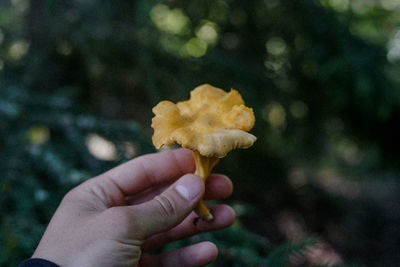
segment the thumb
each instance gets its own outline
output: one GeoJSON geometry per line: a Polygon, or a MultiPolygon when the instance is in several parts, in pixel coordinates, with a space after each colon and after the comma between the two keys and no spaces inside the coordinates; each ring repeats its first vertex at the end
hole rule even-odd
{"type": "Polygon", "coordinates": [[[141,233],[143,238],[147,238],[152,235],[158,233],[168,230],[180,223],[193,210],[197,203],[201,198],[204,192],[204,183],[199,176],[188,174],[182,177],[168,188],[168,189],[148,202],[129,207],[136,221],[135,225],[139,227],[138,231],[141,233]]]}

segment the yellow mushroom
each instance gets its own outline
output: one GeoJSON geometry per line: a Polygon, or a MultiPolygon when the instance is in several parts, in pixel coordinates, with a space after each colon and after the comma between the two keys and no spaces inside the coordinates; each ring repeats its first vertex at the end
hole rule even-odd
{"type": "MultiPolygon", "coordinates": [[[[153,108],[153,112],[155,115],[152,120],[152,127],[154,131],[152,139],[154,145],[158,149],[165,145],[169,146],[178,143],[183,147],[193,150],[196,167],[195,174],[201,177],[205,183],[214,166],[218,163],[219,159],[225,156],[230,151],[237,148],[248,148],[256,141],[256,137],[248,132],[254,126],[255,118],[252,108],[246,107],[242,98],[238,91],[233,89],[228,93],[223,90],[204,83],[191,91],[189,100],[180,102],[176,104],[169,101],[162,101],[153,108]]],[[[202,219],[209,221],[213,219],[212,214],[201,200],[195,210],[202,219]]]]}

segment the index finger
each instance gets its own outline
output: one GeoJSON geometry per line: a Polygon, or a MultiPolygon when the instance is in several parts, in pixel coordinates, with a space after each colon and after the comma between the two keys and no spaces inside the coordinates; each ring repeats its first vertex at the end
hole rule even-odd
{"type": "Polygon", "coordinates": [[[187,149],[176,149],[174,150],[150,154],[138,157],[114,168],[101,175],[99,179],[111,179],[115,183],[125,196],[128,196],[142,191],[151,187],[167,181],[172,181],[188,173],[194,173],[195,166],[192,151],[187,149]]]}

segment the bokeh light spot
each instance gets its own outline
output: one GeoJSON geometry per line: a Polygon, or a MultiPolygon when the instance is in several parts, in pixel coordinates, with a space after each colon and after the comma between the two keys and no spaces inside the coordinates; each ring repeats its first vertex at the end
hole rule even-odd
{"type": "Polygon", "coordinates": [[[44,126],[34,126],[30,128],[28,132],[28,138],[31,144],[40,145],[46,143],[50,138],[50,132],[48,128],[44,126]]]}
{"type": "Polygon", "coordinates": [[[115,145],[111,142],[100,136],[96,134],[89,134],[86,138],[86,145],[90,153],[91,154],[96,158],[101,160],[110,161],[116,160],[118,159],[117,152],[115,145]]]}
{"type": "Polygon", "coordinates": [[[139,154],[139,150],[138,145],[132,142],[129,142],[127,141],[123,143],[124,152],[124,156],[127,158],[132,158],[138,155],[139,154]]]}
{"type": "Polygon", "coordinates": [[[308,108],[306,104],[304,102],[300,101],[296,101],[290,105],[290,111],[293,116],[294,117],[298,119],[304,118],[308,113],[308,108]]]}
{"type": "Polygon", "coordinates": [[[366,14],[369,10],[370,11],[374,4],[372,2],[363,0],[352,0],[350,3],[352,11],[357,14],[360,15],[366,14]]]}
{"type": "Polygon", "coordinates": [[[387,58],[389,62],[393,63],[399,60],[400,58],[400,30],[398,30],[394,35],[390,41],[388,47],[388,49],[387,58]]]}
{"type": "Polygon", "coordinates": [[[201,40],[207,43],[208,44],[212,44],[216,42],[218,38],[217,27],[218,26],[214,23],[206,21],[202,26],[198,27],[200,28],[196,31],[196,36],[201,40]]]}
{"type": "Polygon", "coordinates": [[[37,202],[42,202],[48,199],[49,195],[49,194],[46,190],[42,189],[38,189],[40,190],[36,190],[34,194],[34,197],[37,202]]]}
{"type": "Polygon", "coordinates": [[[195,37],[193,38],[192,38],[187,42],[182,47],[180,52],[181,56],[185,57],[189,56],[192,57],[199,58],[205,55],[207,50],[207,43],[195,37]]]}
{"type": "Polygon", "coordinates": [[[266,121],[270,123],[271,126],[275,128],[279,128],[285,126],[286,122],[286,113],[282,105],[276,102],[274,102],[266,106],[266,107],[263,112],[263,117],[266,121]]]}
{"type": "Polygon", "coordinates": [[[12,59],[17,60],[21,59],[28,51],[29,49],[29,44],[27,41],[21,40],[16,42],[15,42],[10,46],[9,51],[9,55],[12,59]]]}
{"type": "Polygon", "coordinates": [[[164,35],[160,36],[159,42],[163,49],[168,52],[174,53],[178,53],[183,45],[184,41],[183,41],[175,36],[169,35],[164,35]]]}
{"type": "Polygon", "coordinates": [[[284,62],[280,60],[276,61],[266,60],[265,62],[264,60],[264,65],[268,71],[274,74],[278,73],[282,68],[284,62]]]}
{"type": "Polygon", "coordinates": [[[382,7],[388,10],[391,10],[395,9],[400,8],[400,0],[381,0],[380,2],[382,7]]]}
{"type": "Polygon", "coordinates": [[[20,12],[22,13],[23,12],[27,10],[29,6],[30,1],[28,0],[11,0],[11,4],[20,12]]]}
{"type": "Polygon", "coordinates": [[[167,33],[179,35],[187,33],[189,29],[188,28],[190,22],[188,17],[184,13],[181,9],[176,8],[171,10],[167,5],[158,4],[151,9],[150,13],[150,17],[152,21],[157,27],[159,29],[167,33]]]}
{"type": "Polygon", "coordinates": [[[72,47],[68,42],[62,41],[64,42],[59,43],[57,47],[57,52],[61,54],[62,55],[67,56],[71,54],[72,52],[72,47]]]}
{"type": "Polygon", "coordinates": [[[335,10],[339,12],[343,12],[347,10],[348,10],[349,6],[349,0],[329,0],[329,5],[335,10]]]}
{"type": "Polygon", "coordinates": [[[269,54],[271,54],[275,56],[279,56],[283,54],[286,50],[287,47],[285,42],[282,38],[278,37],[271,37],[266,43],[266,48],[269,54]]]}

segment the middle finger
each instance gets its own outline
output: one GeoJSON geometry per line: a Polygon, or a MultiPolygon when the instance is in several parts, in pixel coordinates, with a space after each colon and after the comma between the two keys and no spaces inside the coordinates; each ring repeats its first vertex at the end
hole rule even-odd
{"type": "MultiPolygon", "coordinates": [[[[204,200],[215,200],[222,199],[228,197],[232,194],[233,189],[233,185],[231,181],[227,176],[220,174],[211,174],[208,178],[205,185],[205,192],[204,197],[203,195],[204,200]]],[[[149,201],[156,196],[160,194],[170,186],[170,184],[163,184],[156,187],[150,188],[137,194],[133,196],[126,197],[126,201],[127,205],[135,205],[149,201]]]]}

